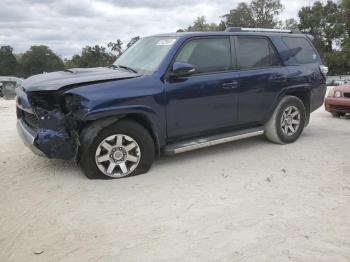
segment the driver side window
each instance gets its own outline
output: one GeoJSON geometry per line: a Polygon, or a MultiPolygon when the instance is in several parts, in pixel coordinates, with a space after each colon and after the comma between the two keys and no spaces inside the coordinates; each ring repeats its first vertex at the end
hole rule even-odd
{"type": "Polygon", "coordinates": [[[196,73],[210,73],[215,72],[226,71],[230,69],[231,65],[231,61],[230,42],[228,38],[211,38],[207,39],[198,39],[192,40],[185,44],[176,58],[175,62],[187,63],[192,65],[196,68],[196,73]]]}

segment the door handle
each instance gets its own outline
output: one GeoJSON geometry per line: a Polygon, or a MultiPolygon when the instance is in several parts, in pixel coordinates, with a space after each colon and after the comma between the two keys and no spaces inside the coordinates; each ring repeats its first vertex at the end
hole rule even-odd
{"type": "Polygon", "coordinates": [[[234,81],[230,82],[222,84],[222,88],[225,89],[233,89],[238,87],[238,81],[234,81]]]}

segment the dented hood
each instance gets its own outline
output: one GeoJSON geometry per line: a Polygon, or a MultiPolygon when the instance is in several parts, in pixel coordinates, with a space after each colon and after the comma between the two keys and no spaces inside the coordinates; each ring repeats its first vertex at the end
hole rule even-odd
{"type": "Polygon", "coordinates": [[[96,68],[89,68],[83,69],[77,68],[64,71],[60,71],[51,73],[46,73],[33,76],[25,80],[22,84],[23,88],[28,92],[37,91],[55,91],[60,89],[64,87],[71,86],[76,84],[80,84],[92,82],[105,81],[123,79],[133,78],[141,76],[140,74],[108,68],[102,67],[96,68]]]}

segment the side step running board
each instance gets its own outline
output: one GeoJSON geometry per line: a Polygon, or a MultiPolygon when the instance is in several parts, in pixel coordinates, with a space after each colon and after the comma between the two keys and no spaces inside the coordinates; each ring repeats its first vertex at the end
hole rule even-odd
{"type": "Polygon", "coordinates": [[[167,155],[176,154],[189,151],[206,147],[219,144],[225,143],[251,137],[262,135],[264,133],[263,126],[258,128],[254,128],[238,131],[209,136],[175,143],[169,145],[164,148],[164,153],[167,155]]]}

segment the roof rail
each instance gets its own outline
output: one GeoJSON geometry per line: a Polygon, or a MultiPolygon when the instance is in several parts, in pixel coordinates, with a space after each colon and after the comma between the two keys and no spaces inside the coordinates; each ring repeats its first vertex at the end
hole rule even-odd
{"type": "Polygon", "coordinates": [[[280,33],[293,33],[293,31],[292,30],[284,29],[279,29],[261,28],[253,28],[235,27],[229,27],[224,31],[229,32],[263,32],[280,33]]]}

